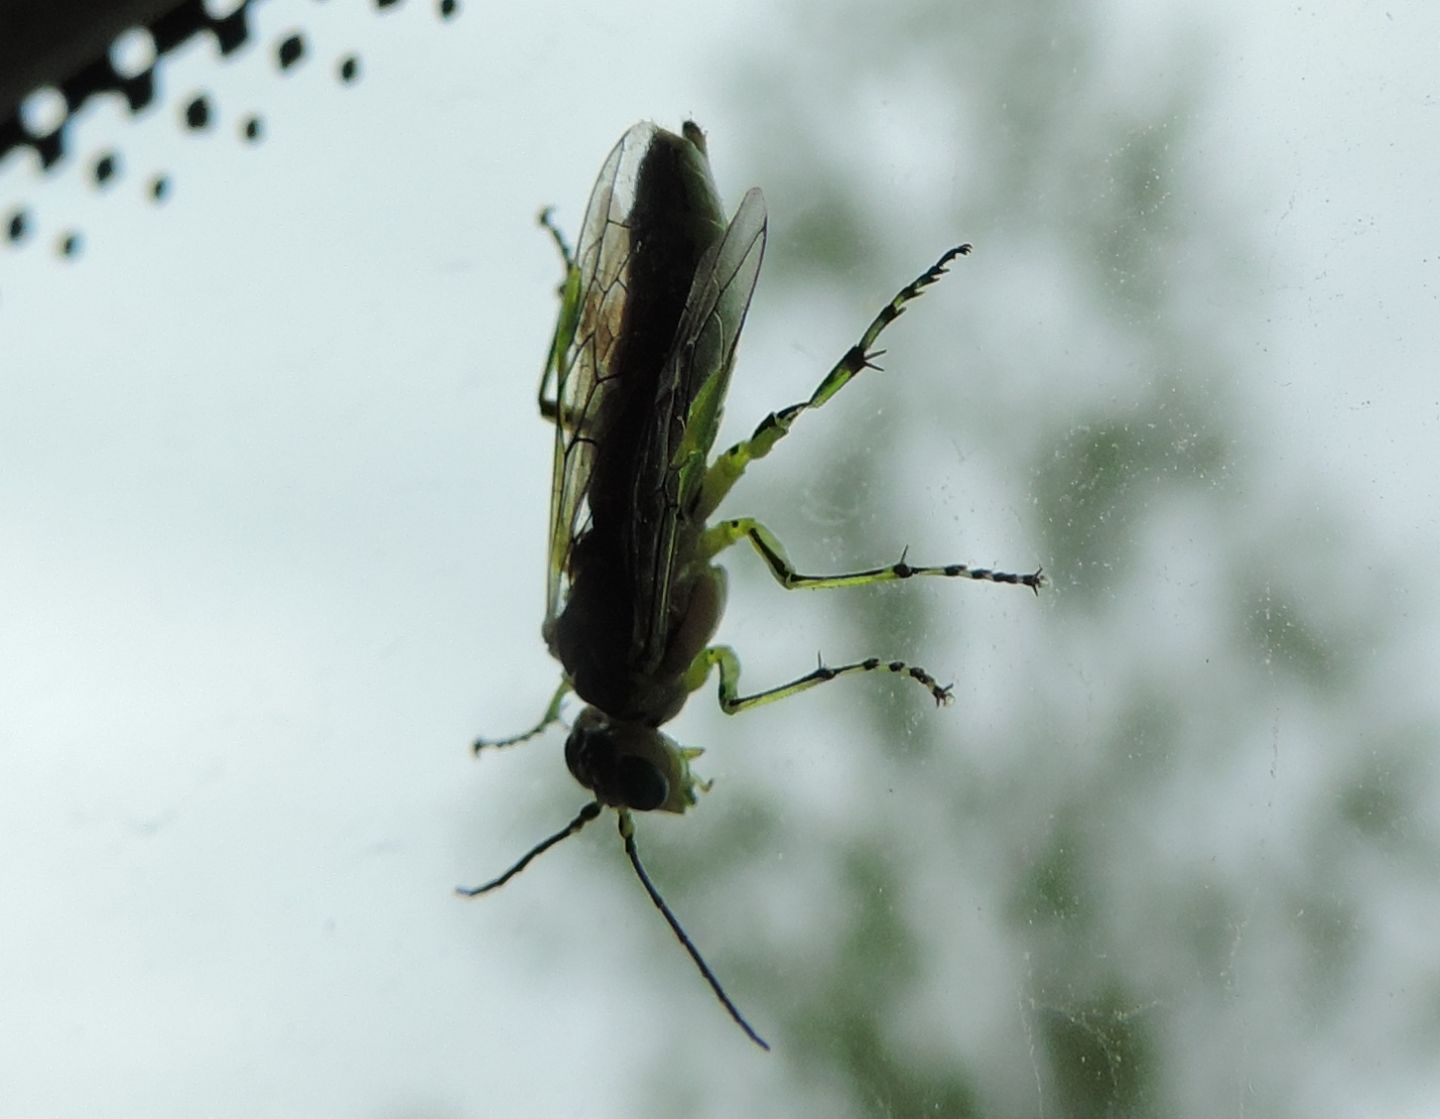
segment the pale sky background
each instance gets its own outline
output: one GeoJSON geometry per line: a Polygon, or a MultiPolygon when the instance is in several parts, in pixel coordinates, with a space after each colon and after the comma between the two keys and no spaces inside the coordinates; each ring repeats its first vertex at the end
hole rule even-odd
{"type": "Polygon", "coordinates": [[[1434,693],[1440,337],[1440,12],[1430,3],[750,3],[466,4],[450,22],[415,0],[392,8],[268,0],[244,53],[222,62],[201,42],[164,63],[159,101],[141,119],[97,103],[73,123],[72,160],[43,176],[18,155],[0,166],[0,215],[25,205],[33,234],[0,260],[0,1116],[324,1116],[639,1115],[1432,1117],[1440,1113],[1440,701],[1434,693]],[[726,203],[763,187],[771,240],[729,398],[727,438],[807,393],[892,293],[959,239],[978,247],[886,334],[886,372],[859,380],[746,477],[725,508],[762,517],[807,571],[948,560],[1048,571],[1051,591],[937,583],[788,596],[737,548],[723,629],[756,687],[866,654],[914,660],[957,686],[946,711],[889,677],[849,680],[728,720],[705,689],[671,726],[717,784],[689,816],[638,821],[650,873],[773,1053],[755,1051],[716,1004],[631,875],[607,817],[490,898],[461,903],[450,888],[493,876],[585,802],[561,760],[563,732],[476,762],[466,743],[530,725],[559,675],[540,639],[550,443],[533,404],[560,268],[533,215],[547,203],[573,235],[604,155],[634,120],[700,121],[726,203]],[[179,107],[203,90],[217,111],[207,133],[182,130],[179,107]],[[298,29],[310,53],[281,77],[273,45],[298,29]],[[113,147],[122,174],[96,191],[86,168],[113,147]],[[162,170],[173,191],[156,206],[144,188],[162,170]],[[85,242],[76,260],[54,251],[72,228],[85,242]],[[250,113],[265,120],[260,144],[239,138],[250,113]]]}

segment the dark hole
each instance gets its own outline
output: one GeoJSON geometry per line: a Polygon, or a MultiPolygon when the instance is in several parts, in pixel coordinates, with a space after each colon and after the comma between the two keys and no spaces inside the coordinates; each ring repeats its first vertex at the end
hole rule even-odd
{"type": "Polygon", "coordinates": [[[68,258],[73,258],[78,255],[82,246],[82,239],[79,233],[72,232],[65,235],[60,242],[60,253],[68,258]]]}
{"type": "Polygon", "coordinates": [[[8,239],[13,243],[17,243],[24,238],[28,231],[28,216],[24,210],[17,210],[11,216],[7,224],[8,239]]]}
{"type": "Polygon", "coordinates": [[[153,200],[158,202],[164,200],[168,195],[170,191],[170,180],[164,175],[157,175],[151,180],[150,187],[150,194],[153,200]]]}
{"type": "Polygon", "coordinates": [[[439,7],[442,18],[450,18],[456,14],[458,10],[458,0],[441,0],[439,7]]]}
{"type": "Polygon", "coordinates": [[[290,36],[281,42],[277,50],[277,56],[280,68],[287,71],[302,58],[305,52],[305,45],[302,36],[297,33],[290,36]]]}
{"type": "Polygon", "coordinates": [[[359,63],[357,58],[352,55],[344,58],[340,63],[339,74],[342,82],[348,83],[352,82],[358,77],[359,69],[359,63]]]}
{"type": "Polygon", "coordinates": [[[106,153],[97,160],[94,169],[94,176],[97,184],[103,184],[110,180],[116,173],[118,168],[118,157],[113,153],[106,153]]]}
{"type": "Polygon", "coordinates": [[[185,106],[184,115],[187,126],[193,130],[205,129],[210,124],[211,111],[207,98],[203,95],[198,95],[185,106]]]}
{"type": "Polygon", "coordinates": [[[244,122],[242,131],[245,139],[250,142],[256,142],[263,136],[263,120],[258,116],[250,116],[244,122]]]}

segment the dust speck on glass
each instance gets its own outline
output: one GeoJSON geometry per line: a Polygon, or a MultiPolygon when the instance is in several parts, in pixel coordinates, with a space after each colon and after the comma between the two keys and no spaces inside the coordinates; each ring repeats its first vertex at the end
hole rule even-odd
{"type": "Polygon", "coordinates": [[[767,415],[749,437],[710,459],[745,317],[758,278],[768,226],[760,190],[748,191],[727,226],[711,173],[704,132],[688,120],[678,135],[642,121],[627,131],[608,156],[595,183],[573,254],[546,210],[540,219],[560,247],[566,270],[559,315],[540,384],[539,409],[555,426],[544,639],[565,672],[537,725],[511,738],[477,741],[475,751],[525,742],[558,721],[564,700],[572,691],[586,704],[573,722],[564,750],[569,771],[594,797],[567,826],[542,841],[496,879],[458,892],[472,898],[505,884],[539,855],[613,807],[626,853],[644,888],[724,1007],[755,1044],[770,1048],[735,1006],[646,873],[637,852],[632,811],[686,812],[708,786],[689,767],[702,750],[681,745],[659,730],[716,671],[721,710],[731,714],[785,698],[843,676],[881,671],[914,681],[941,707],[951,692],[922,667],[879,657],[816,668],[788,682],[741,695],[739,658],[729,646],[711,643],[723,611],[727,582],[716,556],[731,545],[747,541],[785,589],[832,589],[929,576],[971,579],[1041,589],[1043,573],[1018,574],[961,564],[912,566],[905,553],[889,566],[835,575],[798,573],[776,536],[752,517],[711,518],[751,462],[767,456],[803,413],[821,406],[875,362],[879,335],[971,245],[952,247],[889,301],[808,398],[767,415]]]}

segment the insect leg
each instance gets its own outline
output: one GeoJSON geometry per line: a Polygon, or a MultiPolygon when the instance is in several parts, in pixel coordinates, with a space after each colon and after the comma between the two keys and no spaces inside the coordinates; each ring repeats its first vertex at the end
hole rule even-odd
{"type": "Polygon", "coordinates": [[[770,1047],[750,1025],[726,993],[716,977],[661,896],[641,864],[635,842],[633,820],[630,813],[624,809],[618,809],[619,828],[626,852],[643,887],[722,1004],[742,1030],[762,1049],[769,1051],[770,1047]]]}
{"type": "Polygon", "coordinates": [[[567,270],[575,267],[575,259],[572,251],[562,232],[552,218],[553,208],[546,206],[537,216],[537,223],[549,232],[561,255],[567,270]]]}
{"type": "Polygon", "coordinates": [[[923,668],[900,661],[886,661],[875,658],[838,666],[830,666],[820,663],[809,673],[790,682],[746,696],[738,695],[740,669],[739,660],[732,647],[717,645],[705,649],[687,671],[686,682],[691,691],[702,686],[712,667],[719,670],[719,704],[725,713],[732,714],[786,698],[842,676],[877,671],[885,671],[912,679],[928,691],[939,707],[951,702],[951,685],[941,685],[923,668]]]}
{"type": "Polygon", "coordinates": [[[808,399],[772,413],[763,420],[748,439],[736,444],[716,458],[706,472],[698,515],[707,519],[753,460],[763,458],[787,434],[796,418],[805,411],[822,406],[860,372],[868,368],[880,368],[873,363],[885,351],[873,350],[874,344],[884,329],[902,313],[906,305],[923,293],[924,289],[939,280],[955,257],[968,254],[973,246],[963,244],[948,251],[929,269],[900,291],[875,317],[859,340],[835,365],[808,399]]]}
{"type": "Polygon", "coordinates": [[[852,573],[822,576],[802,574],[796,571],[778,538],[761,523],[749,517],[728,519],[705,530],[701,540],[701,551],[707,559],[733,544],[748,539],[782,587],[789,589],[821,589],[862,585],[906,579],[917,576],[938,576],[1027,586],[1037,593],[1046,581],[1041,569],[1025,575],[957,564],[938,566],[916,566],[906,563],[906,552],[896,564],[852,573]]]}
{"type": "Polygon", "coordinates": [[[498,740],[476,739],[472,748],[477,755],[482,749],[494,747],[505,747],[518,744],[538,735],[551,725],[559,721],[559,713],[564,699],[571,689],[571,685],[569,679],[563,679],[555,692],[542,718],[535,726],[521,734],[498,740]]]}
{"type": "Polygon", "coordinates": [[[580,275],[572,251],[551,216],[552,210],[547,207],[538,216],[539,224],[549,231],[565,263],[565,277],[558,290],[561,301],[561,308],[549,349],[537,396],[539,409],[543,418],[554,421],[558,415],[557,383],[561,367],[573,342],[579,320],[580,306],[580,275]]]}

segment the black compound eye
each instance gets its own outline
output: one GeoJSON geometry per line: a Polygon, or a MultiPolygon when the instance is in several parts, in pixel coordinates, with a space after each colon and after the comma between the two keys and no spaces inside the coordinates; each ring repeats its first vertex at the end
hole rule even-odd
{"type": "Polygon", "coordinates": [[[617,782],[626,806],[639,811],[653,810],[664,804],[668,798],[668,783],[661,771],[651,763],[639,757],[629,756],[620,759],[616,774],[617,782]]]}

